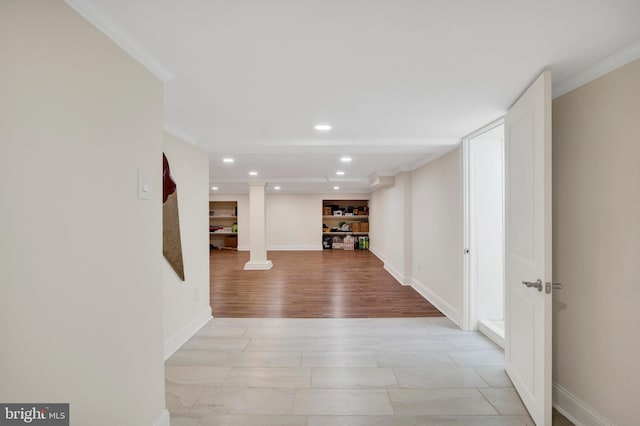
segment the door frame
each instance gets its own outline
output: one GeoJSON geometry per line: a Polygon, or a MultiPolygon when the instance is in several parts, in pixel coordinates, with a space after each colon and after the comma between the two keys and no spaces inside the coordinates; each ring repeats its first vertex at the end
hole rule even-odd
{"type": "Polygon", "coordinates": [[[476,305],[477,301],[477,282],[473,280],[471,268],[471,256],[474,254],[469,252],[471,248],[471,201],[470,144],[472,139],[497,127],[504,124],[505,116],[495,120],[462,138],[462,190],[463,230],[463,274],[462,329],[469,331],[478,330],[478,322],[476,305]]]}

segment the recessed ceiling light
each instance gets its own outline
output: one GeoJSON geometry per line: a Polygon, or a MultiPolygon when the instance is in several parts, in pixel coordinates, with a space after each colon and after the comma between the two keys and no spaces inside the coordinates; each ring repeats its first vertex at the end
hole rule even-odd
{"type": "Polygon", "coordinates": [[[337,175],[341,176],[345,174],[345,172],[343,171],[337,171],[336,174],[337,175]]]}
{"type": "Polygon", "coordinates": [[[334,190],[338,190],[341,188],[338,186],[334,186],[333,188],[334,190]]]}
{"type": "Polygon", "coordinates": [[[219,188],[216,186],[214,186],[210,188],[214,191],[217,191],[219,188]]]}
{"type": "Polygon", "coordinates": [[[314,126],[315,130],[322,131],[328,131],[332,129],[332,126],[328,124],[317,124],[314,126]]]}
{"type": "Polygon", "coordinates": [[[282,188],[279,186],[275,186],[274,188],[275,190],[279,190],[282,188]]]}
{"type": "Polygon", "coordinates": [[[256,171],[251,171],[250,170],[249,175],[253,176],[257,176],[258,174],[258,172],[256,171]]]}
{"type": "Polygon", "coordinates": [[[352,161],[352,158],[348,156],[344,156],[340,158],[341,161],[347,163],[352,161]]]}
{"type": "Polygon", "coordinates": [[[233,163],[234,161],[234,159],[230,157],[225,157],[227,158],[223,158],[223,162],[226,163],[233,163]]]}

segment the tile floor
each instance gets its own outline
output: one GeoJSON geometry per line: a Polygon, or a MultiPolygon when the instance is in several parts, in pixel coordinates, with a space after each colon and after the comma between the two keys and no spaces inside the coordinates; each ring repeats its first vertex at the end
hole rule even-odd
{"type": "Polygon", "coordinates": [[[338,319],[292,319],[214,318],[166,362],[166,396],[172,426],[220,425],[291,426],[332,426],[363,425],[392,426],[445,425],[534,425],[503,370],[503,352],[478,332],[463,332],[446,318],[338,319]]]}

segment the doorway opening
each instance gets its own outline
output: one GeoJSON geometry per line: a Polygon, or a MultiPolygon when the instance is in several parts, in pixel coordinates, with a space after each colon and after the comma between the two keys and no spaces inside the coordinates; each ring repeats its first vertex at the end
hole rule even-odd
{"type": "Polygon", "coordinates": [[[505,327],[504,243],[504,122],[500,120],[482,129],[465,139],[466,179],[466,242],[467,252],[466,271],[469,301],[466,329],[479,330],[501,347],[504,347],[505,327]]]}

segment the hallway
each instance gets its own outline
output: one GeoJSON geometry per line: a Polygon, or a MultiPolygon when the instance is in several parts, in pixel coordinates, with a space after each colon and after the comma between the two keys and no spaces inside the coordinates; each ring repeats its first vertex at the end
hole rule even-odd
{"type": "Polygon", "coordinates": [[[501,425],[534,425],[503,370],[503,351],[478,333],[462,331],[445,317],[433,318],[310,319],[248,318],[214,318],[166,362],[166,396],[172,426],[229,425],[281,426],[382,425],[501,425]]]}

